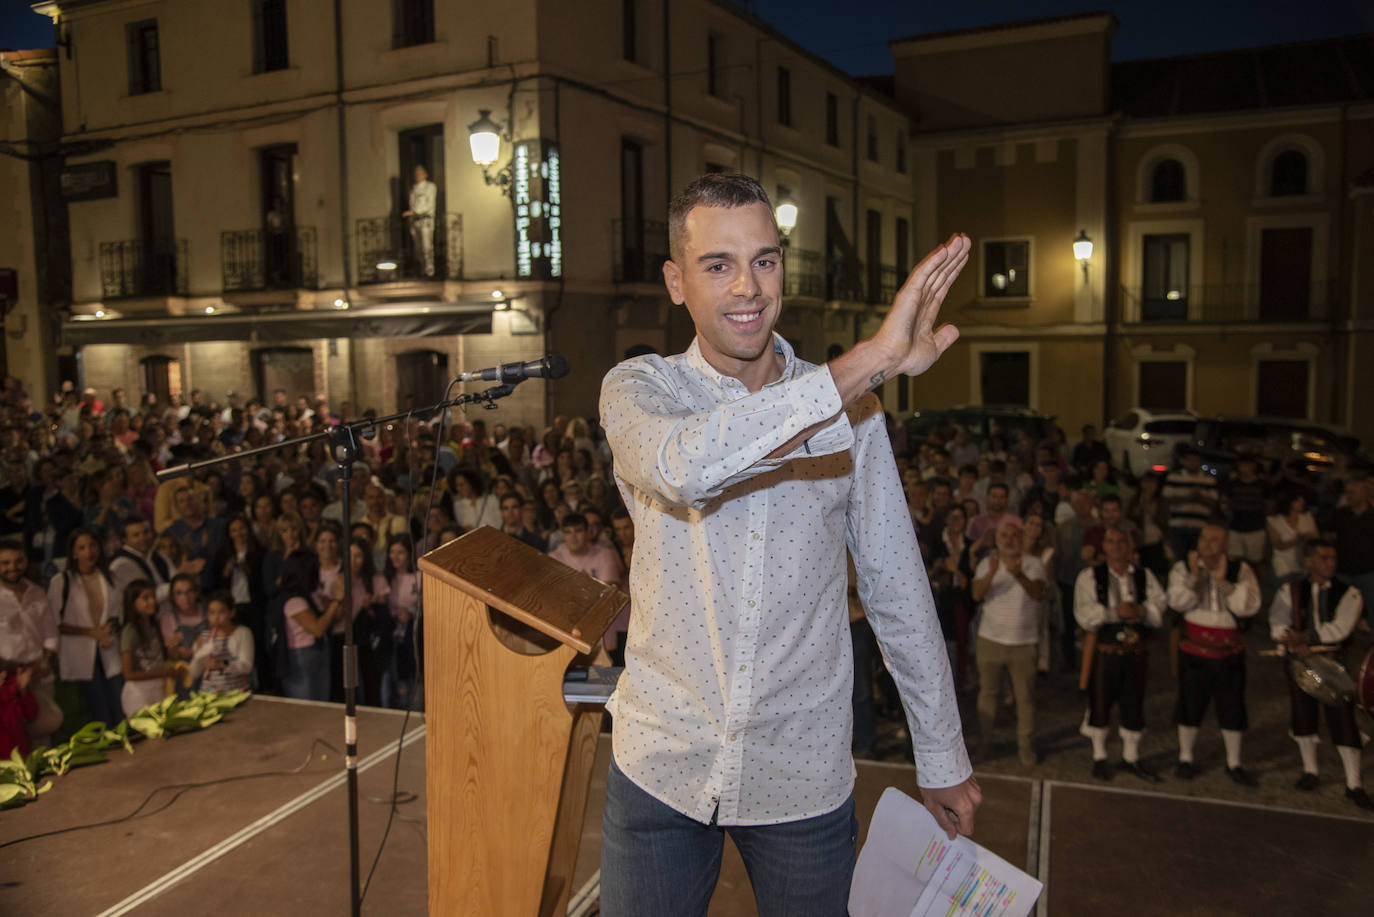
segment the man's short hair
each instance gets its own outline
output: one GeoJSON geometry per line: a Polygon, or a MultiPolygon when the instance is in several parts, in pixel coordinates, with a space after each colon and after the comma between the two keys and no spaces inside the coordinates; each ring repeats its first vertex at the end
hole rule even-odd
{"type": "Polygon", "coordinates": [[[1328,536],[1307,538],[1302,541],[1302,557],[1308,558],[1314,555],[1318,549],[1329,548],[1334,551],[1337,549],[1336,541],[1328,536]]]}
{"type": "Polygon", "coordinates": [[[987,492],[990,493],[995,490],[1001,490],[1004,494],[1009,495],[1010,491],[1008,485],[1002,482],[994,482],[988,485],[987,492]]]}
{"type": "Polygon", "coordinates": [[[136,513],[125,517],[122,522],[122,531],[126,533],[130,527],[144,524],[149,521],[136,513]]]}
{"type": "Polygon", "coordinates": [[[587,521],[585,516],[580,513],[570,512],[563,517],[559,528],[581,527],[587,529],[587,521]]]}
{"type": "Polygon", "coordinates": [[[1108,503],[1114,503],[1121,507],[1122,501],[1118,495],[1109,493],[1101,496],[1099,500],[1099,505],[1105,505],[1108,503]]]}
{"type": "Polygon", "coordinates": [[[11,538],[0,539],[0,552],[9,551],[13,551],[22,554],[26,554],[23,544],[19,540],[11,538]]]}
{"type": "Polygon", "coordinates": [[[685,222],[691,210],[699,206],[732,208],[745,207],[757,203],[765,204],[776,230],[776,224],[771,203],[766,192],[756,179],[740,173],[710,173],[695,179],[679,192],[668,205],[668,221],[670,257],[677,261],[682,258],[686,233],[685,222]]]}
{"type": "Polygon", "coordinates": [[[514,500],[519,507],[523,507],[525,504],[525,500],[518,492],[510,491],[501,497],[500,504],[502,507],[508,500],[514,500]]]}
{"type": "Polygon", "coordinates": [[[964,476],[966,474],[974,476],[976,478],[978,475],[978,470],[975,464],[965,464],[958,469],[958,473],[960,477],[964,476]]]}

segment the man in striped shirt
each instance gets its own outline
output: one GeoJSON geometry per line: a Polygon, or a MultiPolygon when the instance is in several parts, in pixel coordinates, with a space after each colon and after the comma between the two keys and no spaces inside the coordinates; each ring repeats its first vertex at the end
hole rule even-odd
{"type": "Polygon", "coordinates": [[[1165,480],[1163,495],[1169,507],[1169,533],[1175,559],[1185,558],[1196,546],[1199,534],[1217,511],[1219,500],[1218,486],[1214,477],[1202,469],[1202,457],[1195,449],[1185,448],[1180,455],[1181,467],[1170,473],[1165,480]]]}

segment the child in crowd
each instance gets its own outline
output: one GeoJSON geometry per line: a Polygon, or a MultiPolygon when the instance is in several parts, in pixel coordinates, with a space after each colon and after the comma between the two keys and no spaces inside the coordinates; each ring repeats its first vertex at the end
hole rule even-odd
{"type": "Polygon", "coordinates": [[[161,630],[170,658],[177,661],[189,661],[209,630],[210,625],[200,601],[200,591],[197,577],[180,572],[171,580],[171,603],[161,617],[161,630]]]}
{"type": "Polygon", "coordinates": [[[124,593],[123,626],[120,639],[122,670],[124,681],[121,693],[121,706],[125,716],[130,716],[140,709],[164,698],[164,679],[173,676],[176,670],[168,661],[161,633],[156,622],[158,607],[155,584],[148,580],[139,579],[129,584],[124,593]]]}
{"type": "Polygon", "coordinates": [[[37,718],[39,710],[37,700],[28,688],[33,669],[28,666],[7,666],[0,669],[0,757],[7,759],[16,748],[21,755],[27,756],[32,750],[32,745],[26,724],[37,718]]]}
{"type": "Polygon", "coordinates": [[[250,689],[255,656],[253,635],[247,627],[237,624],[235,604],[229,592],[217,592],[208,599],[207,614],[211,629],[208,636],[195,651],[190,663],[190,675],[199,680],[201,689],[206,691],[221,692],[250,689]]]}

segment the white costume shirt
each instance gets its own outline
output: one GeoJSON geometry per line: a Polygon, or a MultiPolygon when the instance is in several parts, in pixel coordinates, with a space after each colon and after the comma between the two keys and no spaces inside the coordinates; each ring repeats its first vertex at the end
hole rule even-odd
{"type": "Polygon", "coordinates": [[[1190,572],[1186,562],[1178,561],[1172,569],[1169,576],[1168,601],[1171,608],[1185,613],[1184,620],[1198,626],[1216,629],[1235,629],[1236,619],[1254,616],[1260,610],[1261,598],[1258,582],[1249,564],[1242,561],[1237,581],[1229,596],[1223,599],[1220,593],[1220,583],[1213,580],[1206,569],[1201,570],[1196,580],[1190,572]]]}
{"type": "MultiPolygon", "coordinates": [[[[1348,587],[1334,609],[1330,621],[1320,622],[1315,620],[1319,604],[1318,591],[1323,588],[1329,589],[1331,582],[1325,587],[1321,587],[1305,578],[1297,587],[1310,589],[1309,615],[1313,618],[1312,625],[1320,641],[1325,644],[1339,644],[1351,634],[1358,623],[1363,607],[1362,595],[1357,587],[1348,587]]],[[[1272,602],[1269,615],[1272,639],[1282,641],[1285,632],[1293,627],[1292,589],[1289,584],[1278,586],[1272,602]]]]}
{"type": "Polygon", "coordinates": [[[1110,608],[1098,601],[1095,567],[1088,567],[1080,572],[1075,583],[1074,600],[1074,613],[1077,623],[1086,631],[1094,631],[1106,624],[1114,624],[1120,621],[1117,605],[1124,601],[1135,601],[1141,606],[1142,624],[1150,628],[1159,628],[1163,622],[1163,614],[1167,604],[1165,594],[1158,580],[1150,570],[1144,570],[1146,595],[1142,598],[1135,595],[1134,574],[1136,567],[1130,564],[1125,575],[1119,575],[1108,567],[1108,600],[1110,608]]]}

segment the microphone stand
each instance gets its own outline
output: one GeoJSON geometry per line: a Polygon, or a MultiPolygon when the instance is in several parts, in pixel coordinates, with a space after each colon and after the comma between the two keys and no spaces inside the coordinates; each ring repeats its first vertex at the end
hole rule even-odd
{"type": "Polygon", "coordinates": [[[350,901],[352,917],[361,917],[357,766],[356,689],[357,683],[356,647],[354,643],[351,556],[351,476],[358,449],[358,438],[372,439],[377,424],[410,417],[427,418],[455,406],[479,403],[488,408],[495,408],[494,401],[511,394],[520,380],[495,386],[478,393],[465,393],[456,398],[414,411],[400,412],[382,417],[345,422],[320,432],[244,451],[176,466],[155,473],[159,481],[166,481],[224,463],[241,460],[322,439],[328,439],[330,452],[337,464],[341,482],[344,538],[343,567],[344,591],[343,601],[345,626],[342,681],[345,699],[345,759],[348,801],[350,868],[350,901]]]}

